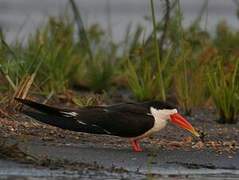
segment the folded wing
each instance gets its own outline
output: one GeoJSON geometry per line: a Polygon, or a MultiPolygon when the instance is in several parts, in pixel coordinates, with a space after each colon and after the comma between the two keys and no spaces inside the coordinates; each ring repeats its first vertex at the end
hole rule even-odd
{"type": "Polygon", "coordinates": [[[89,107],[77,109],[63,109],[52,107],[24,99],[15,99],[20,102],[38,111],[29,110],[29,109],[23,111],[23,113],[41,122],[64,129],[73,131],[90,133],[97,134],[103,134],[119,136],[124,137],[133,137],[138,136],[142,134],[153,127],[154,123],[153,117],[147,113],[149,111],[144,107],[138,106],[137,104],[131,103],[122,104],[104,107],[99,106],[95,107],[89,107]]]}

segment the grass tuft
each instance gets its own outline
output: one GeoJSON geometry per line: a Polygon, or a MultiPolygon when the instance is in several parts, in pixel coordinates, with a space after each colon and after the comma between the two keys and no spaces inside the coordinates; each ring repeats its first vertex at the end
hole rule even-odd
{"type": "Polygon", "coordinates": [[[223,123],[236,123],[236,119],[239,111],[239,71],[238,67],[239,63],[239,59],[237,58],[233,58],[229,60],[234,61],[234,63],[225,63],[222,58],[220,58],[215,65],[215,67],[210,68],[207,75],[208,79],[208,86],[214,103],[217,109],[220,116],[218,120],[218,122],[223,123]]]}

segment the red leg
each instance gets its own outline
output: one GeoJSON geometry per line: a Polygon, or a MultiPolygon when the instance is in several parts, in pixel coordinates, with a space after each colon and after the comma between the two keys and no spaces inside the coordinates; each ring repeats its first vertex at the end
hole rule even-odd
{"type": "Polygon", "coordinates": [[[132,144],[133,151],[136,152],[142,152],[143,151],[140,146],[137,140],[132,140],[131,144],[132,144]]]}

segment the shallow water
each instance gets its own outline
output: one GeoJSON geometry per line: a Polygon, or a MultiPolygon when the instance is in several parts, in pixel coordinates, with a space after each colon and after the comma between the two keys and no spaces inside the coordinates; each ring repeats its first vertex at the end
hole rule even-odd
{"type": "MultiPolygon", "coordinates": [[[[112,35],[114,39],[119,41],[123,38],[127,25],[131,23],[134,25],[138,24],[142,24],[148,28],[144,29],[146,33],[151,31],[151,24],[147,21],[143,20],[145,16],[150,16],[149,4],[147,0],[76,0],[81,12],[86,25],[97,23],[101,24],[108,32],[112,30],[112,35]]],[[[7,40],[11,42],[13,40],[17,37],[22,40],[26,40],[29,34],[33,33],[34,31],[40,24],[45,22],[48,16],[55,16],[59,14],[64,14],[69,6],[68,0],[0,0],[0,26],[3,29],[7,36],[7,40]]],[[[208,12],[207,10],[208,17],[204,16],[202,19],[202,26],[213,31],[216,23],[220,20],[226,20],[234,27],[238,27],[238,20],[236,16],[236,6],[233,0],[210,0],[208,6],[208,12]]],[[[181,0],[182,7],[184,14],[184,24],[187,25],[197,17],[204,1],[181,0]]],[[[156,7],[160,7],[158,3],[156,7]]],[[[160,12],[160,10],[156,12],[160,12]]]]}
{"type": "Polygon", "coordinates": [[[59,179],[63,180],[68,179],[80,179],[78,178],[87,179],[116,179],[129,178],[140,179],[151,176],[148,174],[154,174],[154,177],[160,177],[169,178],[176,179],[174,178],[186,179],[190,178],[191,179],[196,179],[200,178],[207,179],[239,179],[239,170],[215,169],[216,170],[203,168],[201,169],[188,169],[181,166],[176,165],[172,165],[163,167],[158,167],[158,169],[153,170],[145,169],[145,171],[137,172],[120,173],[116,173],[108,172],[103,170],[99,171],[85,170],[80,171],[56,170],[52,170],[45,168],[35,168],[30,165],[26,165],[20,164],[13,162],[0,160],[0,178],[3,179],[21,180],[22,179],[26,180],[35,179],[33,180],[44,179],[46,180],[51,179],[59,179]]]}
{"type": "Polygon", "coordinates": [[[97,146],[93,144],[89,144],[85,145],[81,144],[66,144],[56,143],[58,144],[45,143],[35,140],[29,141],[28,139],[27,143],[19,143],[19,148],[36,157],[47,157],[53,160],[66,160],[66,162],[81,163],[85,163],[81,166],[70,166],[64,165],[68,169],[59,169],[57,164],[48,166],[48,168],[36,166],[28,164],[22,164],[11,161],[0,160],[0,179],[19,179],[19,177],[23,179],[75,179],[79,178],[86,179],[120,179],[124,178],[133,179],[141,179],[153,175],[156,177],[162,177],[171,179],[188,179],[239,179],[239,154],[234,154],[234,158],[228,158],[226,153],[219,156],[212,151],[191,151],[177,150],[171,151],[160,149],[150,151],[146,150],[141,153],[134,153],[129,149],[115,149],[108,147],[97,146]],[[68,170],[73,168],[75,170],[68,170]],[[152,152],[157,152],[156,154],[152,152]],[[121,171],[116,171],[117,169],[121,171]]]}

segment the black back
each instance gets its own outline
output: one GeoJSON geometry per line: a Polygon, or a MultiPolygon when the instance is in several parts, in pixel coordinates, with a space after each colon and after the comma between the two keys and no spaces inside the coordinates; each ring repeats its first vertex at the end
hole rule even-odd
{"type": "Polygon", "coordinates": [[[161,101],[149,101],[141,103],[142,105],[143,106],[147,108],[148,110],[150,107],[154,107],[156,109],[177,109],[177,107],[167,102],[161,101]]]}
{"type": "Polygon", "coordinates": [[[124,137],[135,137],[141,135],[146,132],[153,127],[154,123],[154,119],[152,115],[150,115],[150,107],[153,107],[157,109],[173,109],[174,107],[166,103],[155,101],[140,103],[126,103],[118,104],[110,106],[106,106],[88,107],[76,109],[62,109],[41,104],[29,100],[21,99],[16,99],[26,105],[38,111],[39,112],[28,110],[22,111],[27,115],[41,122],[65,129],[81,132],[112,135],[124,137]]]}

